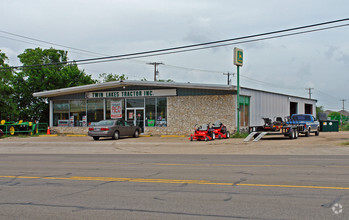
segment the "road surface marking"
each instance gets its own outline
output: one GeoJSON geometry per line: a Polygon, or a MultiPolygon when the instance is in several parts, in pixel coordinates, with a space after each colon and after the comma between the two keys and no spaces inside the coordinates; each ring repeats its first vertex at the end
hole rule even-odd
{"type": "Polygon", "coordinates": [[[54,180],[70,180],[91,181],[95,181],[118,182],[126,182],[149,183],[161,183],[184,184],[191,184],[208,185],[231,186],[238,186],[261,187],[267,187],[290,188],[295,188],[318,189],[334,189],[349,190],[349,187],[342,187],[320,186],[313,186],[291,185],[282,185],[260,184],[248,184],[240,183],[236,184],[232,183],[225,183],[213,182],[206,180],[189,180],[167,179],[156,179],[134,178],[127,178],[105,177],[84,177],[80,176],[64,177],[47,177],[25,176],[0,176],[0,178],[23,179],[31,179],[54,180]]]}

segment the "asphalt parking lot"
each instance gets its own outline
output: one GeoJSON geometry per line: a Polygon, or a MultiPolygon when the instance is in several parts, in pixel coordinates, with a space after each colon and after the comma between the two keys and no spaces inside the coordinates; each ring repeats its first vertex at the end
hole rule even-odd
{"type": "Polygon", "coordinates": [[[51,136],[21,137],[12,137],[0,139],[0,154],[12,153],[25,154],[31,153],[48,154],[233,154],[276,155],[349,155],[349,132],[322,132],[320,136],[300,137],[298,139],[292,140],[279,136],[268,136],[257,142],[243,142],[243,139],[224,139],[205,142],[203,141],[189,141],[188,137],[153,137],[123,138],[118,140],[102,139],[98,141],[94,141],[91,137],[85,136],[69,136],[65,135],[51,136]]]}

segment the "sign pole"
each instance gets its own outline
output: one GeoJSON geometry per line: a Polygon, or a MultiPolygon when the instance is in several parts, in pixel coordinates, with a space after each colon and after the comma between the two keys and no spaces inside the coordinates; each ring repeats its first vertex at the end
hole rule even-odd
{"type": "Polygon", "coordinates": [[[240,81],[239,77],[240,73],[239,72],[240,66],[243,66],[243,50],[238,48],[234,48],[234,63],[237,67],[237,99],[236,103],[237,122],[236,121],[237,127],[237,132],[239,135],[240,131],[240,84],[239,80],[240,81]]]}
{"type": "Polygon", "coordinates": [[[239,77],[239,71],[240,67],[241,66],[237,65],[237,132],[239,135],[240,131],[240,104],[239,100],[240,92],[239,77]]]}

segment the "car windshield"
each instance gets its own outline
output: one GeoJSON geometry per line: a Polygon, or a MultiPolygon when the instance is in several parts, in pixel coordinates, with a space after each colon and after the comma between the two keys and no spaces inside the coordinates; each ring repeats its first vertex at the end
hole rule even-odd
{"type": "Polygon", "coordinates": [[[310,121],[311,119],[309,115],[294,115],[293,117],[292,115],[292,120],[301,121],[310,121]]]}
{"type": "Polygon", "coordinates": [[[115,123],[114,122],[113,120],[105,120],[101,121],[93,125],[102,126],[111,126],[115,123]]]}

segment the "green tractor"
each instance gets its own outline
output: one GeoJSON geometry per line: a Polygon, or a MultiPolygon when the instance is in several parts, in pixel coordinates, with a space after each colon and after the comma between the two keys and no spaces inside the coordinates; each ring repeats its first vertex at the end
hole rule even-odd
{"type": "Polygon", "coordinates": [[[8,135],[23,134],[31,135],[36,134],[42,131],[45,131],[45,128],[42,127],[46,127],[47,130],[47,124],[45,123],[39,123],[27,122],[23,122],[23,120],[21,120],[18,122],[9,121],[1,120],[0,125],[0,129],[3,131],[4,135],[8,135]]]}

